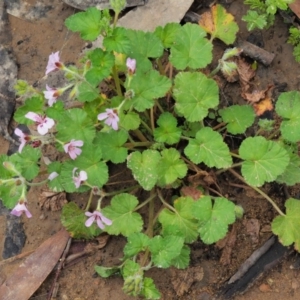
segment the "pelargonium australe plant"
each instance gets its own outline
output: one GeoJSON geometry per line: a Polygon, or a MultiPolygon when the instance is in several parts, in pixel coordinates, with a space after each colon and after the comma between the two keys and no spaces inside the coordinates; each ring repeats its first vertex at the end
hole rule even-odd
{"type": "Polygon", "coordinates": [[[300,244],[299,223],[300,202],[292,198],[287,200],[285,214],[261,188],[265,183],[274,181],[292,186],[300,181],[298,146],[300,134],[295,128],[299,125],[300,96],[299,92],[282,93],[277,101],[275,111],[282,119],[280,127],[274,128],[272,121],[258,121],[259,130],[251,137],[248,129],[258,120],[253,106],[249,104],[220,107],[218,83],[213,78],[220,70],[226,78],[231,78],[237,71],[236,59],[242,51],[236,48],[228,48],[218,60],[217,67],[211,71],[213,42],[216,38],[229,45],[234,43],[238,29],[233,17],[221,5],[214,5],[206,16],[211,21],[204,24],[188,24],[182,25],[171,23],[152,32],[145,32],[116,26],[117,17],[122,8],[122,0],[110,1],[116,12],[112,27],[110,13],[92,8],[69,17],[65,24],[71,31],[78,31],[84,40],[93,41],[100,35],[103,39],[103,47],[90,50],[82,57],[79,66],[67,66],[61,61],[59,52],[52,53],[49,57],[46,74],[59,70],[65,74],[67,85],[57,88],[47,86],[42,92],[21,81],[15,86],[18,94],[26,98],[23,106],[19,107],[15,114],[15,121],[29,126],[31,133],[26,133],[17,128],[15,132],[20,142],[19,151],[11,156],[0,155],[0,195],[4,204],[15,215],[20,217],[23,212],[35,222],[30,212],[31,199],[27,199],[27,188],[39,174],[44,145],[52,144],[64,159],[49,162],[46,167],[48,175],[40,184],[47,184],[49,188],[57,192],[77,193],[90,192],[90,196],[83,211],[72,201],[63,206],[61,222],[73,237],[90,239],[104,232],[110,235],[123,235],[127,240],[122,261],[119,266],[96,266],[95,270],[104,278],[119,272],[124,278],[124,293],[135,296],[143,296],[148,299],[160,299],[160,294],[151,278],[144,275],[151,268],[188,268],[190,259],[190,244],[199,239],[206,244],[212,244],[225,237],[229,227],[242,213],[241,207],[222,194],[213,178],[224,172],[229,172],[262,195],[278,213],[272,224],[272,229],[284,245],[294,244],[297,250],[300,244]],[[108,193],[106,189],[112,164],[121,164],[130,170],[137,183],[125,189],[108,193]],[[234,149],[227,136],[242,135],[243,139],[238,149],[234,149]],[[148,193],[148,199],[138,199],[135,192],[138,188],[148,193]],[[60,97],[67,94],[70,101],[79,101],[80,105],[67,105],[60,97]],[[105,94],[99,92],[100,83],[109,86],[109,91],[105,94]],[[92,204],[97,198],[97,205],[92,204]]]}

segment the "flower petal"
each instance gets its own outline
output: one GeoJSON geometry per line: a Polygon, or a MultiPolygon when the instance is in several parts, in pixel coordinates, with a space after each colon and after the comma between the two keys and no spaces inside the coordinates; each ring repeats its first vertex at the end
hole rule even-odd
{"type": "Polygon", "coordinates": [[[95,221],[95,217],[93,214],[91,217],[86,220],[85,225],[86,227],[90,227],[93,223],[95,221]]]}
{"type": "Polygon", "coordinates": [[[37,114],[33,112],[29,112],[24,116],[27,118],[36,122],[40,122],[42,121],[41,117],[37,114]]]}
{"type": "Polygon", "coordinates": [[[104,230],[105,227],[100,218],[101,217],[97,217],[96,219],[98,227],[103,230],[104,230]]]}

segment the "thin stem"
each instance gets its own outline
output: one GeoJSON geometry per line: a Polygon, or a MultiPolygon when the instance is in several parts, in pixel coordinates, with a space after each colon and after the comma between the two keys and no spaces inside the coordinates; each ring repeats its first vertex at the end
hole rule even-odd
{"type": "Polygon", "coordinates": [[[269,140],[270,140],[280,132],[280,129],[275,130],[272,134],[271,134],[267,137],[265,137],[269,140]]]}
{"type": "Polygon", "coordinates": [[[241,162],[233,164],[228,168],[221,169],[215,172],[216,175],[219,175],[224,172],[233,168],[241,166],[243,162],[241,162]]]}
{"type": "Polygon", "coordinates": [[[220,123],[211,129],[215,130],[219,129],[219,128],[224,126],[227,124],[224,122],[222,122],[220,123]]]}
{"type": "Polygon", "coordinates": [[[145,123],[142,119],[140,120],[142,124],[148,132],[152,135],[153,133],[151,129],[146,123],[146,121],[145,123]]]}
{"type": "Polygon", "coordinates": [[[155,128],[154,119],[154,114],[153,107],[151,107],[150,112],[150,121],[152,132],[153,132],[155,128]]]}
{"type": "Polygon", "coordinates": [[[161,75],[165,75],[165,72],[161,61],[159,57],[156,61],[158,66],[159,71],[161,75]]]}
{"type": "Polygon", "coordinates": [[[34,186],[40,186],[48,182],[48,179],[46,179],[40,182],[34,183],[33,183],[26,181],[25,180],[26,185],[33,187],[34,186]]]}
{"type": "Polygon", "coordinates": [[[241,159],[241,157],[237,154],[233,152],[230,152],[230,155],[237,158],[241,159]]]}
{"type": "Polygon", "coordinates": [[[136,142],[132,141],[134,142],[125,143],[124,146],[129,149],[132,149],[138,147],[147,147],[153,145],[153,142],[136,142]]]}
{"type": "Polygon", "coordinates": [[[141,140],[139,141],[145,142],[149,142],[147,139],[139,129],[137,129],[133,131],[136,136],[141,140]]]}
{"type": "Polygon", "coordinates": [[[139,187],[139,185],[135,185],[135,186],[130,187],[120,190],[113,192],[105,193],[105,196],[112,196],[125,192],[133,190],[138,187],[139,187]]]}
{"type": "Polygon", "coordinates": [[[149,203],[152,199],[156,197],[156,194],[155,194],[153,195],[152,195],[147,199],[135,208],[134,211],[137,211],[144,206],[149,203]]]}
{"type": "MultiPolygon", "coordinates": [[[[264,197],[274,208],[281,216],[285,216],[285,215],[277,205],[268,195],[258,188],[257,187],[248,185],[250,187],[256,191],[264,197]]],[[[248,184],[247,183],[242,176],[238,174],[238,173],[231,169],[228,170],[236,177],[246,184],[248,184]]]]}
{"type": "Polygon", "coordinates": [[[156,105],[162,114],[163,112],[164,114],[164,110],[160,104],[158,100],[155,101],[156,105]]]}
{"type": "Polygon", "coordinates": [[[118,76],[116,67],[114,65],[113,70],[113,76],[115,83],[118,96],[122,96],[121,86],[120,85],[120,81],[118,76]]]}
{"type": "Polygon", "coordinates": [[[90,207],[93,196],[93,190],[91,190],[90,193],[87,205],[86,206],[85,211],[88,211],[90,207]]]}
{"type": "Polygon", "coordinates": [[[221,67],[221,66],[219,63],[218,66],[207,76],[210,78],[217,74],[219,71],[221,67]]]}
{"type": "Polygon", "coordinates": [[[160,192],[161,191],[156,192],[158,193],[158,196],[162,203],[168,208],[172,211],[176,213],[178,212],[174,209],[176,208],[174,208],[165,201],[162,196],[160,192]]]}

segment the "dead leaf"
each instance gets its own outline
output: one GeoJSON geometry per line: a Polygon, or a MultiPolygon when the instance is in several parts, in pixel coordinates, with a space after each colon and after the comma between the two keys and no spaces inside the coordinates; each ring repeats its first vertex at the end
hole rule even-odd
{"type": "Polygon", "coordinates": [[[45,208],[48,210],[54,211],[58,211],[61,210],[64,205],[68,202],[66,198],[66,193],[64,192],[55,192],[48,190],[43,190],[41,194],[39,196],[39,205],[41,209],[45,208]]]}
{"type": "Polygon", "coordinates": [[[266,98],[266,99],[260,101],[260,102],[252,104],[256,115],[259,116],[260,116],[267,111],[272,111],[273,109],[273,104],[271,99],[270,98],[266,98]]]}
{"type": "Polygon", "coordinates": [[[239,75],[240,85],[241,85],[242,93],[244,93],[248,92],[251,86],[250,82],[254,77],[256,73],[256,70],[252,68],[252,66],[243,59],[239,57],[237,60],[237,71],[239,75]]]}
{"type": "Polygon", "coordinates": [[[178,297],[182,296],[183,295],[187,292],[188,292],[191,286],[194,282],[199,282],[203,279],[204,275],[203,267],[199,266],[195,266],[197,267],[191,267],[185,270],[178,269],[172,268],[170,269],[171,275],[171,279],[172,285],[178,297]]]}
{"type": "Polygon", "coordinates": [[[185,197],[190,197],[194,199],[195,201],[199,199],[201,197],[202,193],[199,189],[189,186],[185,186],[181,188],[181,194],[185,197]]]}
{"type": "Polygon", "coordinates": [[[250,235],[251,240],[254,245],[258,244],[259,240],[260,224],[258,219],[249,219],[247,220],[243,220],[243,224],[246,228],[247,234],[250,235]]]}
{"type": "Polygon", "coordinates": [[[211,34],[215,31],[215,27],[213,19],[213,16],[211,11],[207,11],[202,14],[200,19],[198,23],[205,31],[211,34]]]}
{"type": "Polygon", "coordinates": [[[289,6],[292,11],[296,14],[299,19],[300,17],[300,0],[297,0],[293,1],[293,3],[290,3],[289,6]]]}
{"type": "Polygon", "coordinates": [[[30,255],[22,262],[19,265],[12,275],[8,277],[0,287],[1,300],[25,300],[30,298],[32,294],[36,291],[54,268],[61,256],[66,246],[66,244],[70,236],[64,228],[44,242],[30,255]]]}

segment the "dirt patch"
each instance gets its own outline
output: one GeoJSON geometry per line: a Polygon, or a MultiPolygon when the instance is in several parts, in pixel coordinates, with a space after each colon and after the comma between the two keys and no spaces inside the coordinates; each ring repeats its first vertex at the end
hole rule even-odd
{"type": "MultiPolygon", "coordinates": [[[[192,245],[191,262],[190,269],[187,273],[174,269],[167,270],[153,269],[146,274],[154,279],[156,285],[162,295],[162,299],[213,299],[218,288],[234,274],[244,260],[251,255],[253,251],[261,245],[271,236],[270,223],[276,215],[273,209],[266,201],[255,194],[247,194],[247,190],[237,186],[238,182],[227,175],[220,178],[219,184],[223,194],[244,208],[245,214],[242,220],[237,221],[235,226],[236,240],[231,252],[229,264],[224,265],[220,263],[223,251],[221,247],[214,245],[208,246],[198,241],[192,245]],[[183,286],[184,293],[179,292],[178,284],[183,281],[189,282],[189,287],[183,286]],[[187,280],[188,272],[195,274],[187,280]]],[[[32,22],[10,16],[10,21],[13,38],[13,48],[19,67],[19,78],[34,84],[44,76],[48,57],[51,52],[60,51],[62,59],[65,63],[76,63],[84,44],[77,35],[68,31],[64,25],[64,20],[76,11],[57,0],[53,0],[54,9],[48,13],[47,18],[32,22]]],[[[107,266],[118,265],[125,241],[122,237],[111,237],[104,248],[93,252],[63,270],[59,279],[59,288],[58,299],[134,299],[125,295],[122,291],[123,280],[117,276],[107,279],[103,279],[96,275],[94,269],[95,264],[107,266]]],[[[288,27],[278,15],[274,25],[268,31],[259,31],[249,34],[244,23],[240,21],[247,9],[240,1],[221,1],[227,10],[233,14],[240,27],[239,35],[243,40],[247,39],[269,51],[276,54],[275,59],[269,68],[259,65],[256,77],[257,83],[262,89],[269,84],[276,84],[282,88],[278,92],[284,90],[297,90],[299,86],[299,64],[295,63],[292,53],[292,46],[286,43],[288,35],[288,27]]],[[[300,282],[300,275],[298,271],[289,268],[295,258],[291,256],[274,270],[269,272],[255,283],[244,295],[237,295],[235,299],[240,300],[266,300],[272,298],[273,300],[294,299],[299,292],[300,282]]],[[[25,231],[27,238],[23,252],[34,250],[44,241],[59,230],[62,226],[60,222],[60,211],[41,210],[38,201],[42,188],[32,188],[28,195],[30,202],[30,209],[33,215],[32,219],[23,218],[25,231]]],[[[221,98],[224,103],[243,103],[240,94],[240,86],[236,84],[228,84],[221,92],[221,98]]],[[[285,197],[281,188],[275,185],[265,185],[265,191],[274,198],[279,207],[283,208],[285,197]]],[[[54,278],[53,273],[31,299],[45,299],[54,278]]],[[[86,194],[73,194],[67,198],[75,202],[82,207],[86,202],[86,194]]],[[[0,137],[0,153],[6,153],[9,145],[0,137]]],[[[132,180],[127,176],[123,174],[114,177],[116,181],[132,180]]],[[[0,217],[0,236],[4,235],[3,217],[0,217]]],[[[216,45],[215,51],[221,53],[224,49],[224,45],[216,45]]],[[[298,188],[289,189],[290,195],[298,195],[298,188]]],[[[84,241],[75,241],[74,243],[83,247],[84,241]]],[[[121,173],[122,169],[112,170],[116,174],[121,173]]],[[[100,244],[96,239],[93,244],[100,244]]]]}

